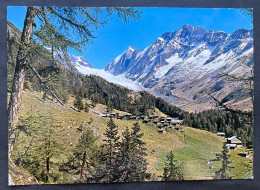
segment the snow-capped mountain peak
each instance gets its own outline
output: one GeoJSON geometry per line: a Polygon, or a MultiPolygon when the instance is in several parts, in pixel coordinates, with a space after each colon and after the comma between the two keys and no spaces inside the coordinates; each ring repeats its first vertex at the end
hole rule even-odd
{"type": "Polygon", "coordinates": [[[104,70],[106,71],[110,71],[110,73],[117,75],[120,73],[122,74],[122,71],[127,69],[130,65],[128,60],[132,60],[131,59],[136,52],[136,50],[133,46],[129,46],[123,53],[118,56],[108,65],[107,66],[104,70]],[[125,63],[123,64],[117,64],[119,63],[125,63]]]}
{"type": "MultiPolygon", "coordinates": [[[[104,69],[114,75],[123,75],[127,78],[142,84],[145,89],[157,95],[162,97],[172,103],[182,104],[181,105],[196,101],[207,102],[198,97],[204,97],[210,90],[218,96],[223,97],[229,94],[232,88],[228,88],[225,81],[219,77],[219,71],[239,73],[242,75],[247,74],[248,69],[242,67],[249,61],[247,57],[253,54],[253,30],[239,29],[231,34],[226,33],[222,31],[214,31],[206,30],[201,27],[194,27],[189,25],[185,25],[175,32],[166,32],[156,39],[154,43],[142,50],[129,51],[129,48],[118,57],[109,63],[109,65],[104,69]]],[[[238,86],[232,89],[239,88],[238,86]]]]}
{"type": "MultiPolygon", "coordinates": [[[[66,59],[64,53],[55,50],[54,53],[54,55],[55,59],[67,69],[76,72],[80,68],[94,68],[88,61],[87,59],[81,56],[77,56],[69,54],[66,55],[70,62],[70,64],[66,59]]],[[[47,47],[45,47],[47,50],[51,52],[52,51],[51,48],[47,47]]]]}
{"type": "Polygon", "coordinates": [[[234,33],[230,34],[220,31],[211,31],[198,27],[184,25],[177,31],[164,33],[159,37],[150,45],[144,49],[138,50],[130,46],[112,61],[102,70],[93,68],[84,57],[68,55],[75,68],[79,72],[86,75],[92,74],[97,75],[113,83],[116,83],[136,91],[145,90],[157,96],[161,97],[167,101],[188,110],[202,110],[211,108],[209,105],[210,99],[207,94],[210,93],[220,100],[242,88],[239,84],[235,84],[231,87],[224,79],[220,77],[220,71],[240,76],[249,75],[250,69],[244,65],[251,61],[247,58],[253,56],[253,30],[238,29],[234,33]]]}

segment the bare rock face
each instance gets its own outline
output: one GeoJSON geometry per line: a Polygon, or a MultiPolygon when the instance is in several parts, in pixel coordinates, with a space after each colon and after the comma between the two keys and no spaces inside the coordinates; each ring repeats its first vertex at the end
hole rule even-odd
{"type": "Polygon", "coordinates": [[[22,33],[19,29],[15,27],[15,25],[10,22],[7,21],[7,34],[10,36],[8,37],[12,37],[16,39],[20,39],[22,34],[22,33]]]}
{"type": "Polygon", "coordinates": [[[237,76],[245,76],[250,75],[250,69],[246,64],[253,64],[248,58],[253,56],[253,30],[239,29],[231,34],[219,31],[209,31],[199,27],[196,28],[188,25],[183,25],[178,31],[165,33],[152,44],[143,50],[137,50],[130,46],[130,47],[110,63],[104,70],[115,75],[124,75],[126,78],[139,83],[146,90],[157,96],[159,96],[171,103],[190,111],[195,110],[199,111],[211,108],[209,93],[221,100],[225,99],[229,101],[233,100],[230,94],[236,93],[236,103],[249,97],[247,93],[240,82],[230,83],[221,76],[224,72],[237,76]]]}

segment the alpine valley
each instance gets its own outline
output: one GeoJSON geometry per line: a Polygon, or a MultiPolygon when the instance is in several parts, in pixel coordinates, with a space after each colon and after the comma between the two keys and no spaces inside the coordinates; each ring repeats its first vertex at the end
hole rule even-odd
{"type": "MultiPolygon", "coordinates": [[[[107,183],[158,181],[207,180],[220,179],[253,179],[253,150],[254,146],[253,125],[253,38],[253,30],[238,29],[231,34],[220,31],[210,31],[202,28],[185,25],[176,31],[164,33],[148,46],[138,50],[130,44],[125,45],[126,50],[112,60],[105,63],[106,67],[102,69],[95,68],[89,58],[65,53],[73,46],[80,48],[76,42],[62,42],[72,30],[65,26],[65,38],[61,37],[64,31],[53,23],[63,26],[62,22],[56,22],[56,17],[69,22],[69,26],[78,26],[77,30],[90,23],[84,21],[82,26],[74,22],[74,13],[89,10],[84,8],[50,7],[36,7],[36,16],[43,19],[42,25],[32,22],[31,15],[34,15],[33,7],[28,7],[22,33],[12,22],[7,22],[7,87],[8,115],[9,185],[50,184],[107,183]],[[58,37],[52,32],[57,30],[58,37]]],[[[93,9],[94,13],[100,13],[98,9],[93,9]]],[[[127,13],[132,10],[127,8],[127,13]]]]}
{"type": "Polygon", "coordinates": [[[142,50],[136,50],[133,46],[129,46],[124,52],[113,60],[103,69],[96,69],[84,58],[71,55],[69,57],[71,61],[79,73],[86,74],[92,74],[100,76],[110,82],[119,84],[133,90],[138,91],[144,90],[164,99],[168,102],[188,111],[200,111],[212,108],[212,100],[208,93],[214,97],[238,108],[247,110],[252,108],[248,92],[245,89],[239,82],[235,83],[229,83],[223,75],[228,74],[239,77],[244,76],[251,75],[251,69],[246,65],[253,64],[249,58],[253,56],[253,30],[238,29],[234,33],[230,34],[220,31],[212,31],[206,30],[200,27],[194,27],[187,25],[183,25],[178,31],[172,32],[167,32],[161,35],[154,43],[142,50]]]}

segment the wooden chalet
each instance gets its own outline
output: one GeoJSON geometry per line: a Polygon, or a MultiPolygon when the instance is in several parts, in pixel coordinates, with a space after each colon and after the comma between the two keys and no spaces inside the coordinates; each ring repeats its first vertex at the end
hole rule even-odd
{"type": "Polygon", "coordinates": [[[154,124],[158,124],[159,121],[155,120],[153,122],[154,124]]]}
{"type": "Polygon", "coordinates": [[[163,123],[164,128],[165,127],[169,127],[169,123],[163,123]]]}
{"type": "Polygon", "coordinates": [[[173,128],[176,129],[174,130],[181,132],[183,132],[182,127],[177,126],[173,128]]]}
{"type": "Polygon", "coordinates": [[[225,138],[225,133],[223,132],[217,132],[217,136],[219,136],[223,138],[225,138]]]}
{"type": "Polygon", "coordinates": [[[136,116],[132,115],[131,115],[129,119],[132,120],[136,120],[136,116]]]}
{"type": "Polygon", "coordinates": [[[148,120],[143,120],[142,122],[146,124],[150,123],[149,122],[148,120]]]}
{"type": "Polygon", "coordinates": [[[249,158],[249,153],[247,152],[239,152],[238,155],[242,157],[249,158]]]}
{"type": "Polygon", "coordinates": [[[123,116],[118,116],[117,119],[123,119],[123,116]]]}
{"type": "Polygon", "coordinates": [[[117,118],[119,115],[119,113],[110,113],[110,116],[113,118],[117,118]]]}
{"type": "Polygon", "coordinates": [[[130,115],[124,115],[123,118],[124,119],[128,120],[130,117],[130,115]]]}
{"type": "Polygon", "coordinates": [[[161,126],[160,127],[164,126],[160,123],[159,124],[158,122],[157,127],[161,126]]]}
{"type": "Polygon", "coordinates": [[[97,116],[103,117],[107,117],[107,114],[100,114],[97,116]]]}
{"type": "Polygon", "coordinates": [[[225,139],[227,140],[227,144],[236,144],[236,147],[239,148],[243,147],[242,141],[237,137],[236,136],[232,136],[232,137],[225,139]]]}
{"type": "Polygon", "coordinates": [[[156,115],[151,115],[150,114],[149,119],[153,119],[151,120],[156,119],[159,117],[156,115]]]}
{"type": "Polygon", "coordinates": [[[171,123],[173,125],[175,125],[180,124],[180,120],[172,120],[171,123]]]}
{"type": "Polygon", "coordinates": [[[163,128],[163,126],[161,125],[157,125],[158,130],[159,129],[163,128]]]}
{"type": "Polygon", "coordinates": [[[236,144],[226,144],[226,146],[227,148],[232,150],[236,150],[237,146],[236,144]]]}
{"type": "Polygon", "coordinates": [[[161,121],[165,122],[166,118],[165,120],[165,117],[160,117],[160,122],[163,122],[161,121]]]}
{"type": "Polygon", "coordinates": [[[158,132],[162,134],[166,134],[166,130],[163,128],[159,129],[158,128],[158,132]]]}
{"type": "Polygon", "coordinates": [[[166,120],[167,122],[171,122],[172,120],[172,118],[171,117],[167,117],[166,120]]]}

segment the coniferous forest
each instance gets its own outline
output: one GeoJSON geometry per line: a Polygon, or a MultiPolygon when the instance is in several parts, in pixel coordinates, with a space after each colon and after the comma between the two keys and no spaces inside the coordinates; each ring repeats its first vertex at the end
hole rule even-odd
{"type": "MultiPolygon", "coordinates": [[[[225,137],[237,136],[241,139],[244,150],[252,150],[253,140],[253,113],[226,109],[221,102],[216,102],[217,106],[213,109],[200,112],[188,112],[145,91],[135,92],[119,85],[111,83],[98,76],[92,75],[84,75],[67,68],[54,58],[53,53],[47,50],[44,46],[55,47],[60,50],[64,50],[66,45],[72,47],[76,47],[80,44],[64,38],[65,34],[59,34],[54,31],[50,36],[47,32],[54,26],[46,19],[49,13],[56,16],[62,24],[72,25],[82,33],[89,31],[82,25],[72,24],[74,11],[68,9],[37,8],[36,12],[31,11],[29,17],[40,16],[48,25],[42,26],[41,30],[34,33],[39,40],[31,40],[26,55],[26,74],[20,108],[17,119],[11,119],[9,130],[9,143],[13,144],[9,147],[10,172],[14,184],[56,183],[102,183],[125,182],[162,181],[179,181],[197,179],[235,179],[252,177],[252,159],[242,168],[237,167],[242,161],[238,161],[237,152],[230,153],[227,148],[225,139],[217,136],[218,131],[225,133],[225,137]],[[160,119],[166,122],[166,118],[170,118],[179,123],[164,129],[164,123],[158,130],[160,119]],[[104,114],[120,113],[118,117],[106,117],[100,116],[99,109],[104,114]],[[31,180],[25,179],[18,180],[19,172],[29,176],[31,180]],[[189,154],[193,158],[194,166],[190,166],[189,154]],[[58,40],[54,43],[51,35],[55,36],[58,40]],[[159,116],[155,119],[150,119],[151,116],[159,116]],[[63,18],[66,14],[70,20],[63,18]],[[199,166],[202,171],[197,174],[199,166]],[[62,40],[68,44],[60,44],[62,40]],[[162,134],[158,132],[163,128],[162,134]],[[213,168],[212,164],[216,163],[213,168]]],[[[18,71],[19,60],[24,44],[19,41],[25,34],[19,31],[12,23],[8,23],[7,42],[8,57],[7,70],[7,81],[8,101],[12,100],[15,93],[15,77],[18,71]]],[[[140,12],[136,9],[110,9],[106,13],[111,15],[114,10],[120,19],[138,19],[140,12]]],[[[86,10],[82,9],[82,14],[87,14],[90,23],[95,26],[100,23],[99,18],[91,17],[86,10]]],[[[9,105],[9,111],[12,106],[12,101],[9,105]]],[[[92,10],[98,13],[102,10],[92,10]]],[[[89,33],[89,38],[94,37],[89,33]]],[[[14,115],[14,111],[8,113],[14,115]]]]}

